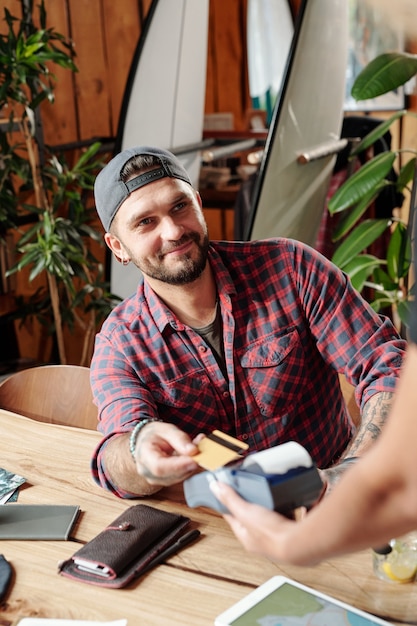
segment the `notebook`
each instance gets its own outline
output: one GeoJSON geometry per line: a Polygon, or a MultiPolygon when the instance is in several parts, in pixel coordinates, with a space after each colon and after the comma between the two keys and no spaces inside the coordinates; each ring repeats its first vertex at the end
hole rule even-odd
{"type": "Polygon", "coordinates": [[[67,540],[76,521],[80,511],[79,505],[57,505],[39,504],[35,505],[17,504],[5,504],[0,507],[0,539],[35,540],[67,540]]]}

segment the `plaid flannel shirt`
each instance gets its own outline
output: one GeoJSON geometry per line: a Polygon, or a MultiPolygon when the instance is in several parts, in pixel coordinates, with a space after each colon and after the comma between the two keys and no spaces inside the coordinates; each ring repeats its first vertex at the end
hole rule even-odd
{"type": "Polygon", "coordinates": [[[228,377],[224,376],[211,350],[198,333],[179,321],[144,281],[140,283],[136,293],[114,309],[97,335],[91,370],[92,388],[99,411],[99,429],[104,435],[92,458],[92,473],[98,483],[124,498],[132,495],[116,489],[106,474],[103,450],[109,438],[131,431],[138,420],[156,417],[176,425],[193,437],[217,428],[248,443],[250,451],[260,450],[291,440],[297,441],[307,449],[318,467],[325,468],[334,463],[343,452],[353,433],[340,390],[337,373],[342,371],[356,387],[356,399],[361,406],[376,392],[394,390],[406,345],[388,318],[377,315],[352,286],[346,275],[315,250],[299,242],[286,239],[271,239],[254,242],[214,242],[210,244],[209,259],[216,281],[222,316],[224,348],[228,377]]]}

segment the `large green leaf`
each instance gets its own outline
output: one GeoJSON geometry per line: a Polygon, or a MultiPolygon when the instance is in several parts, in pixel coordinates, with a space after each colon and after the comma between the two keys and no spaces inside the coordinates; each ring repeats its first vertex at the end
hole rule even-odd
{"type": "Polygon", "coordinates": [[[398,222],[391,236],[387,252],[387,268],[390,278],[397,281],[408,273],[411,262],[411,243],[407,228],[403,223],[398,222]]]}
{"type": "Polygon", "coordinates": [[[364,250],[380,236],[388,227],[392,220],[389,219],[382,219],[374,220],[370,219],[362,221],[339,246],[332,257],[332,261],[339,267],[344,269],[347,263],[353,259],[364,250]]]}
{"type": "Polygon", "coordinates": [[[361,292],[367,279],[371,276],[375,269],[380,265],[381,261],[376,257],[372,255],[359,255],[344,266],[344,270],[349,276],[354,287],[361,292]]]}
{"type": "MultiPolygon", "coordinates": [[[[88,164],[91,160],[98,152],[101,147],[101,142],[95,142],[86,149],[84,153],[82,153],[80,157],[74,166],[73,170],[80,170],[84,166],[88,164]]],[[[90,166],[91,169],[91,163],[90,166]]]]}
{"type": "Polygon", "coordinates": [[[363,215],[367,209],[377,197],[382,188],[388,185],[387,181],[383,181],[374,189],[370,189],[369,192],[364,195],[356,205],[352,207],[350,211],[346,211],[334,231],[332,238],[333,241],[337,241],[347,234],[363,215]]]}
{"type": "Polygon", "coordinates": [[[397,303],[397,312],[401,322],[407,326],[409,325],[409,323],[411,312],[411,305],[410,301],[406,300],[402,300],[397,303]]]}
{"type": "Polygon", "coordinates": [[[352,175],[335,193],[330,199],[328,203],[328,209],[331,214],[339,212],[355,204],[366,194],[375,188],[384,178],[392,168],[396,157],[395,153],[387,151],[380,154],[369,161],[352,175]]]}
{"type": "Polygon", "coordinates": [[[414,177],[415,173],[416,161],[416,157],[413,157],[402,167],[397,178],[396,187],[399,192],[402,192],[403,190],[414,177]]]}
{"type": "Polygon", "coordinates": [[[402,110],[393,114],[391,117],[380,124],[364,137],[363,138],[352,151],[352,156],[360,153],[365,150],[372,145],[379,139],[384,136],[393,123],[408,113],[406,110],[402,110]]]}
{"type": "Polygon", "coordinates": [[[379,286],[381,293],[386,292],[397,292],[399,288],[398,281],[392,279],[389,275],[381,266],[375,269],[373,278],[375,283],[379,286]]]}
{"type": "Polygon", "coordinates": [[[394,304],[396,303],[395,295],[390,292],[383,291],[379,292],[375,292],[375,296],[374,300],[370,303],[373,309],[377,312],[386,310],[394,304]]]}
{"type": "Polygon", "coordinates": [[[403,85],[417,73],[417,55],[397,52],[383,53],[377,57],[364,68],[357,77],[353,85],[351,92],[352,96],[357,100],[361,100],[375,98],[381,95],[389,92],[403,85]]]}

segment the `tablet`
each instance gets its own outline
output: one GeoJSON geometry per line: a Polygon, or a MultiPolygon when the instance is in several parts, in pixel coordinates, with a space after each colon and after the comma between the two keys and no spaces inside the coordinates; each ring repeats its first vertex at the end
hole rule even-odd
{"type": "Polygon", "coordinates": [[[348,625],[363,626],[389,626],[389,622],[380,619],[372,615],[283,576],[277,576],[270,579],[220,615],[215,618],[215,626],[304,626],[319,625],[344,626],[348,625]]]}

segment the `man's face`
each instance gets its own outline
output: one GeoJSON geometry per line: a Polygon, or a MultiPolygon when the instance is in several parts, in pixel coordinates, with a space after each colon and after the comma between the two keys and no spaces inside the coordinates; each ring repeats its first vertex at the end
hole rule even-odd
{"type": "Polygon", "coordinates": [[[107,244],[118,259],[129,259],[149,278],[173,285],[180,285],[190,283],[200,276],[206,265],[208,245],[207,227],[202,213],[200,196],[191,186],[184,182],[173,178],[163,178],[138,189],[131,194],[120,207],[114,219],[110,233],[106,233],[105,238],[107,244]]]}

